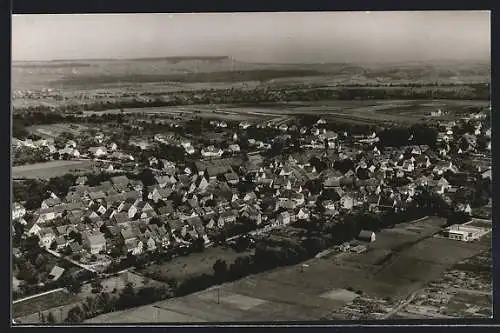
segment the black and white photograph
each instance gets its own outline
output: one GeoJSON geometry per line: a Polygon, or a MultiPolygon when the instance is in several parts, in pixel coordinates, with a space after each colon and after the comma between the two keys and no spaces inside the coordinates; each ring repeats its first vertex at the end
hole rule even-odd
{"type": "Polygon", "coordinates": [[[11,321],[13,326],[179,325],[312,322],[358,321],[491,319],[493,315],[492,276],[491,32],[490,11],[365,11],[73,14],[12,14],[11,115],[11,321]]]}

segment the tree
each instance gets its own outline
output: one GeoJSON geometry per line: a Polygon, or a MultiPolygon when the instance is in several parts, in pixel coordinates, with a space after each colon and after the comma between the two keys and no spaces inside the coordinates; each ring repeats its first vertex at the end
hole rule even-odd
{"type": "Polygon", "coordinates": [[[84,319],[84,313],[80,306],[75,306],[69,310],[66,321],[70,323],[81,323],[84,319]]]}
{"type": "Polygon", "coordinates": [[[70,239],[72,239],[79,244],[82,244],[82,237],[81,233],[76,231],[72,230],[69,234],[70,239]]]}
{"type": "Polygon", "coordinates": [[[75,294],[81,292],[81,282],[77,279],[71,276],[68,280],[66,284],[67,289],[71,292],[75,294]]]}
{"type": "Polygon", "coordinates": [[[156,182],[155,177],[151,169],[147,168],[146,168],[140,173],[139,178],[145,186],[151,186],[155,184],[156,182]]]}
{"type": "Polygon", "coordinates": [[[99,293],[103,290],[103,286],[101,281],[100,280],[96,280],[91,283],[92,288],[92,292],[95,293],[99,293]]]}
{"type": "Polygon", "coordinates": [[[135,305],[136,299],[136,294],[132,283],[128,282],[120,294],[118,302],[118,305],[123,308],[127,308],[135,305]]]}
{"type": "Polygon", "coordinates": [[[38,252],[40,248],[39,245],[40,240],[38,236],[35,234],[36,235],[31,235],[26,238],[23,243],[23,248],[28,252],[38,252]]]}
{"type": "Polygon", "coordinates": [[[35,262],[35,266],[38,268],[40,268],[47,263],[47,259],[41,252],[36,258],[35,262]]]}
{"type": "Polygon", "coordinates": [[[112,310],[114,298],[112,299],[108,293],[101,292],[96,298],[95,300],[97,309],[101,309],[105,312],[112,310]]]}
{"type": "Polygon", "coordinates": [[[464,212],[454,212],[448,217],[447,221],[447,225],[460,224],[466,223],[467,222],[471,220],[470,215],[464,212]]]}
{"type": "Polygon", "coordinates": [[[18,274],[18,278],[25,281],[30,284],[34,284],[38,283],[39,279],[36,268],[28,261],[23,261],[19,266],[20,270],[18,274]]]}
{"type": "Polygon", "coordinates": [[[205,244],[203,238],[199,237],[196,237],[192,242],[192,247],[194,251],[199,252],[203,252],[205,248],[205,244]]]}
{"type": "Polygon", "coordinates": [[[228,269],[227,264],[225,260],[218,259],[214,264],[213,267],[214,272],[214,276],[218,278],[224,278],[226,275],[227,277],[228,269]]]}
{"type": "Polygon", "coordinates": [[[49,312],[47,316],[46,321],[49,324],[55,324],[56,322],[55,318],[52,312],[49,312]]]}

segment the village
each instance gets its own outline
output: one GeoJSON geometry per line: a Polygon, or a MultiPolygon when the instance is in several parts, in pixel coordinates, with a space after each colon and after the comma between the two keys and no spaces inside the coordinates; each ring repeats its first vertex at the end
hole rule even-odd
{"type": "MultiPolygon", "coordinates": [[[[93,130],[94,136],[59,134],[55,139],[48,136],[37,139],[13,140],[14,147],[45,150],[48,159],[59,161],[91,161],[92,169],[73,174],[73,182],[59,197],[55,192],[45,193],[38,207],[21,200],[14,203],[12,233],[22,240],[32,239],[46,252],[102,277],[134,265],[133,257],[149,258],[152,262],[158,255],[181,256],[191,252],[234,242],[242,237],[256,237],[287,226],[307,226],[311,224],[328,224],[361,212],[370,214],[401,213],[418,210],[435,212],[442,202],[450,208],[453,215],[447,227],[442,230],[442,237],[463,241],[478,239],[492,228],[466,225],[473,216],[490,219],[491,215],[484,216],[485,207],[491,204],[491,130],[485,121],[486,113],[480,112],[451,122],[436,121],[436,142],[428,144],[413,143],[418,133],[410,133],[403,146],[380,145],[388,135],[382,131],[370,131],[363,134],[333,131],[328,120],[317,117],[307,125],[292,123],[210,120],[202,120],[202,129],[211,129],[211,133],[198,130],[198,135],[180,135],[184,127],[192,127],[192,123],[169,123],[170,131],[133,137],[122,147],[113,140],[114,132],[93,130]]],[[[64,268],[55,265],[46,281],[37,281],[39,286],[50,285],[63,276],[64,268]]],[[[377,226],[359,232],[358,239],[375,242],[377,226]]],[[[338,251],[361,253],[367,249],[364,245],[351,246],[339,243],[338,251]]],[[[13,255],[22,260],[24,251],[21,240],[13,255]]],[[[149,123],[143,122],[139,130],[146,130],[149,123]]],[[[22,286],[29,282],[15,278],[22,286]]]]}

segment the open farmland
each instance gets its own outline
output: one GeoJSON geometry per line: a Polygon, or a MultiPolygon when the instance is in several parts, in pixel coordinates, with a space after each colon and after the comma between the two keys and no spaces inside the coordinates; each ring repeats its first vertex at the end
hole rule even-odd
{"type": "Polygon", "coordinates": [[[12,175],[13,179],[48,179],[64,175],[68,173],[79,174],[88,172],[93,169],[93,162],[89,160],[58,160],[56,161],[52,161],[27,165],[15,166],[12,169],[12,175]]]}
{"type": "Polygon", "coordinates": [[[368,252],[360,254],[343,254],[308,260],[304,269],[299,265],[285,267],[246,277],[238,281],[217,286],[204,291],[179,298],[171,299],[125,312],[105,315],[89,320],[93,323],[107,323],[134,322],[138,320],[154,322],[179,322],[245,321],[308,320],[321,318],[344,319],[350,317],[344,311],[345,307],[360,308],[384,304],[381,311],[389,316],[393,308],[391,304],[403,300],[432,280],[437,278],[449,267],[459,261],[483,251],[487,246],[486,242],[464,243],[431,236],[439,230],[445,220],[434,218],[425,218],[409,223],[400,225],[396,228],[380,232],[375,242],[368,245],[368,252]],[[430,257],[427,252],[439,253],[430,257]],[[392,254],[389,259],[384,260],[388,254],[392,254]]]}
{"type": "MultiPolygon", "coordinates": [[[[402,123],[417,123],[427,120],[431,111],[435,111],[440,108],[451,113],[440,119],[451,119],[459,117],[462,113],[472,109],[485,108],[489,106],[489,101],[421,100],[389,100],[375,101],[325,101],[306,103],[289,103],[269,104],[264,106],[230,105],[199,105],[185,106],[136,108],[124,109],[124,113],[133,114],[139,113],[176,116],[184,118],[189,117],[219,118],[233,121],[250,120],[265,120],[281,116],[320,115],[329,121],[365,124],[402,123]]],[[[86,115],[109,113],[120,113],[119,109],[103,111],[85,111],[86,115]]]]}

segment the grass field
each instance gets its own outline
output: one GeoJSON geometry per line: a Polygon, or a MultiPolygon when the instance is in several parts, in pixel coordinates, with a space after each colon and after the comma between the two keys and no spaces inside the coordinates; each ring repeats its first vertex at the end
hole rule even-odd
{"type": "Polygon", "coordinates": [[[228,266],[237,258],[251,254],[250,252],[237,253],[233,250],[219,247],[209,247],[201,253],[193,253],[186,256],[178,257],[168,262],[160,264],[153,264],[139,272],[146,273],[158,272],[163,276],[167,278],[172,278],[180,280],[186,279],[186,278],[203,274],[213,274],[213,266],[217,259],[225,260],[228,266]]]}
{"type": "Polygon", "coordinates": [[[41,179],[39,178],[47,179],[63,175],[69,173],[77,174],[83,172],[89,172],[92,168],[92,161],[58,160],[59,161],[54,161],[18,166],[14,166],[12,169],[12,175],[13,179],[41,179]]]}
{"type": "MultiPolygon", "coordinates": [[[[147,278],[138,275],[131,272],[124,272],[124,273],[114,276],[109,277],[101,281],[101,284],[103,288],[103,292],[111,293],[115,290],[116,295],[125,287],[128,282],[132,283],[134,288],[140,288],[144,286],[157,286],[164,285],[163,283],[147,278]]],[[[82,299],[84,299],[88,296],[96,296],[92,291],[92,287],[91,283],[87,283],[82,285],[82,289],[78,296],[82,299]]]]}

